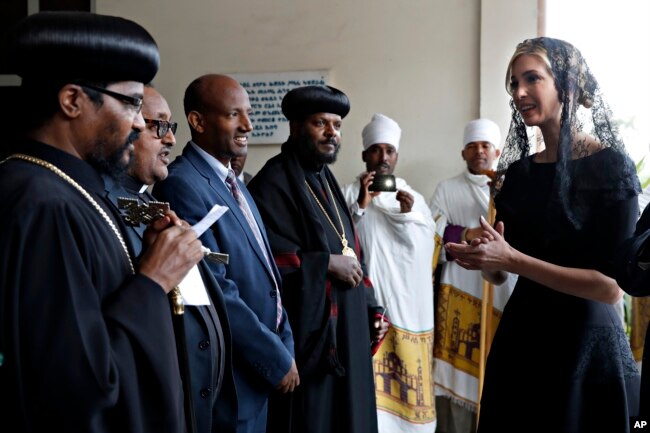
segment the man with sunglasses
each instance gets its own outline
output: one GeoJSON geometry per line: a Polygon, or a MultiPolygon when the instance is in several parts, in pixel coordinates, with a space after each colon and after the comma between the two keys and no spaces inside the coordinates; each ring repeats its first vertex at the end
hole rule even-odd
{"type": "Polygon", "coordinates": [[[125,223],[106,198],[101,174],[117,176],[128,164],[133,142],[147,128],[141,113],[143,84],[152,80],[159,67],[159,53],[154,40],[146,30],[134,22],[116,17],[77,12],[45,12],[27,16],[9,35],[9,67],[23,79],[17,109],[29,115],[21,116],[24,137],[12,148],[16,151],[0,164],[0,418],[16,432],[43,432],[55,430],[74,432],[184,433],[186,429],[182,386],[168,295],[203,257],[202,245],[187,224],[170,211],[153,223],[147,234],[146,252],[136,259],[128,245],[125,223]]]}
{"type": "Polygon", "coordinates": [[[132,162],[128,169],[128,176],[138,181],[138,186],[151,185],[166,178],[168,173],[167,166],[170,162],[169,156],[174,145],[177,122],[171,122],[171,113],[166,101],[158,91],[150,85],[144,87],[144,101],[142,112],[146,127],[134,144],[134,152],[132,162]]]}
{"type": "MultiPolygon", "coordinates": [[[[232,371],[230,328],[221,289],[204,261],[200,261],[195,275],[200,276],[201,281],[194,281],[194,285],[204,285],[200,289],[209,292],[212,304],[203,305],[186,305],[182,320],[183,324],[175,332],[184,334],[177,341],[182,356],[187,356],[186,379],[191,382],[189,401],[191,405],[194,433],[209,433],[215,430],[222,432],[234,432],[236,427],[236,396],[232,371]]],[[[104,176],[107,197],[119,211],[121,198],[135,199],[139,207],[157,201],[147,188],[168,176],[169,153],[176,142],[175,135],[177,123],[171,121],[171,113],[167,100],[150,84],[144,87],[142,113],[146,127],[134,143],[134,154],[127,172],[116,181],[108,176],[104,176]]],[[[145,224],[132,224],[127,232],[136,257],[141,254],[145,224]]]]}

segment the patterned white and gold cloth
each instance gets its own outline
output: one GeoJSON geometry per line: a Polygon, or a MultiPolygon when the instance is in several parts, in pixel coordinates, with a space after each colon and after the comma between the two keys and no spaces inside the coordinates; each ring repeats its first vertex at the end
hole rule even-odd
{"type": "MultiPolygon", "coordinates": [[[[481,307],[483,280],[479,271],[466,270],[452,261],[448,261],[443,248],[438,257],[438,265],[442,266],[442,270],[436,312],[434,357],[436,362],[435,379],[437,396],[450,399],[452,403],[469,410],[468,414],[475,416],[478,402],[478,378],[479,374],[481,307]]],[[[466,170],[459,175],[444,181],[438,185],[430,203],[433,216],[436,221],[437,239],[441,247],[445,228],[449,224],[470,228],[479,227],[479,216],[487,217],[489,201],[489,177],[482,175],[475,175],[466,170]]],[[[505,284],[493,288],[492,331],[496,329],[501,313],[515,285],[516,276],[511,275],[505,284]]]]}
{"type": "MultiPolygon", "coordinates": [[[[436,427],[435,398],[433,371],[433,329],[434,323],[432,273],[435,225],[425,199],[400,178],[396,178],[397,189],[409,192],[415,199],[411,212],[400,214],[400,204],[395,198],[396,192],[383,192],[372,200],[362,216],[355,218],[365,262],[379,304],[387,308],[392,325],[380,349],[373,357],[379,432],[384,433],[404,432],[433,433],[436,427]]],[[[359,180],[342,188],[347,203],[350,207],[358,198],[359,180]]]]}

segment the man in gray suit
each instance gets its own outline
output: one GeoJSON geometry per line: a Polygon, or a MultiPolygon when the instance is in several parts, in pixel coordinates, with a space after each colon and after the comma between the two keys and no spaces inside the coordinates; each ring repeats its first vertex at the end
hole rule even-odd
{"type": "MultiPolygon", "coordinates": [[[[188,357],[184,379],[191,383],[189,395],[184,396],[188,400],[186,415],[192,424],[193,433],[211,433],[216,429],[221,432],[234,432],[236,428],[237,410],[232,367],[230,330],[222,292],[203,260],[198,265],[198,270],[212,303],[208,305],[185,305],[185,313],[181,316],[182,324],[176,327],[177,337],[180,364],[183,370],[183,357],[188,357]]],[[[107,198],[119,209],[119,198],[129,198],[137,200],[137,204],[142,207],[157,200],[147,191],[147,187],[166,178],[168,174],[169,154],[176,141],[174,136],[177,126],[177,122],[171,122],[171,112],[167,102],[157,90],[150,85],[144,87],[142,113],[146,126],[134,144],[134,153],[132,163],[125,174],[119,178],[119,182],[108,176],[104,177],[107,198]]],[[[145,229],[145,224],[131,224],[127,233],[136,258],[142,254],[142,241],[145,229]]]]}

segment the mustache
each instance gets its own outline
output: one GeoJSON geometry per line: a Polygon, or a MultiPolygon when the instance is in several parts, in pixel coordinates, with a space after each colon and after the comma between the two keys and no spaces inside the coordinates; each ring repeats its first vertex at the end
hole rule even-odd
{"type": "Polygon", "coordinates": [[[328,139],[321,141],[321,144],[327,144],[337,146],[337,144],[336,139],[332,138],[331,138],[329,139],[328,139]]]}
{"type": "Polygon", "coordinates": [[[165,144],[159,153],[160,154],[170,154],[171,152],[172,146],[165,144]]]}
{"type": "Polygon", "coordinates": [[[140,135],[140,131],[138,130],[132,130],[128,137],[127,138],[124,148],[126,148],[132,144],[136,141],[137,141],[140,135]]]}

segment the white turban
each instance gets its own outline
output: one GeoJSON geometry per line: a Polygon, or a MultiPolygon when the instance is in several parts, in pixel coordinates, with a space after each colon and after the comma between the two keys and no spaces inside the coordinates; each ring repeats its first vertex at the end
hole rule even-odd
{"type": "Polygon", "coordinates": [[[501,144],[501,134],[498,125],[494,122],[488,119],[477,119],[469,122],[464,129],[463,146],[465,146],[469,143],[483,141],[491,143],[495,148],[499,148],[501,144]]]}
{"type": "Polygon", "coordinates": [[[372,145],[380,143],[385,143],[394,146],[396,150],[398,150],[401,133],[401,130],[398,124],[390,118],[382,114],[376,113],[373,116],[370,122],[362,129],[362,135],[363,149],[366,150],[372,145]]]}

